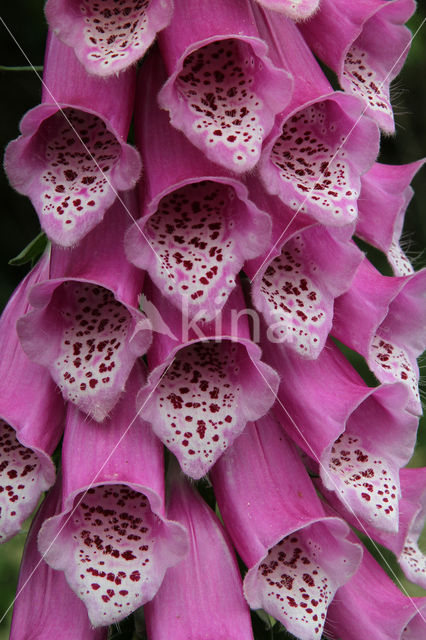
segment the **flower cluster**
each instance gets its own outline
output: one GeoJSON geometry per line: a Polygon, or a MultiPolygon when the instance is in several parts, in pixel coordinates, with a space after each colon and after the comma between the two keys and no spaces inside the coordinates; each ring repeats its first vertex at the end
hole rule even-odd
{"type": "Polygon", "coordinates": [[[415,9],[413,0],[47,0],[45,11],[49,26],[41,103],[23,117],[20,136],[6,148],[5,168],[13,188],[30,198],[50,243],[13,296],[0,319],[0,541],[13,537],[48,489],[30,530],[22,562],[11,639],[105,640],[111,626],[143,607],[147,640],[253,640],[250,610],[260,610],[301,640],[330,639],[421,640],[425,631],[426,599],[405,596],[361,543],[356,530],[393,551],[408,579],[426,588],[426,561],[417,544],[426,516],[426,468],[405,468],[413,453],[421,407],[417,359],[426,346],[426,270],[415,271],[400,246],[404,214],[412,193],[410,183],[423,161],[396,167],[377,162],[381,132],[395,131],[388,86],[402,67],[412,36],[404,25],[415,9]],[[356,237],[383,252],[394,275],[383,275],[359,248],[356,237]],[[377,382],[369,387],[340,348],[342,344],[359,355],[377,382]],[[213,501],[210,507],[198,488],[207,486],[213,501]]]}

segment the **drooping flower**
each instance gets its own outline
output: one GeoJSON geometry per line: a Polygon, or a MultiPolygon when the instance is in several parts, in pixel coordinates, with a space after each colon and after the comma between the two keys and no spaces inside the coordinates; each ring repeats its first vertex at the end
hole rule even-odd
{"type": "Polygon", "coordinates": [[[324,225],[343,226],[355,221],[357,216],[357,201],[361,189],[360,176],[370,168],[377,156],[379,144],[379,130],[372,120],[361,117],[362,105],[359,100],[345,93],[334,91],[297,28],[291,21],[276,13],[266,13],[259,10],[257,16],[259,29],[270,47],[272,61],[288,70],[297,80],[290,102],[277,118],[262,152],[258,170],[264,187],[269,193],[275,194],[288,206],[295,211],[309,214],[324,225]]]}
{"type": "Polygon", "coordinates": [[[184,472],[194,479],[199,479],[206,473],[229,445],[243,430],[247,422],[255,420],[266,413],[274,402],[279,381],[276,372],[261,360],[261,350],[250,338],[249,326],[241,290],[235,289],[221,315],[217,317],[219,324],[214,321],[207,323],[184,320],[174,308],[170,308],[159,292],[152,288],[147,296],[169,323],[176,336],[176,340],[163,334],[156,334],[148,356],[150,372],[147,385],[138,395],[138,408],[144,407],[144,418],[150,422],[155,433],[176,456],[184,472]]]}
{"type": "MultiPolygon", "coordinates": [[[[377,640],[420,640],[424,634],[424,614],[426,610],[426,598],[414,598],[408,597],[398,588],[368,551],[364,548],[361,566],[348,582],[339,589],[338,596],[330,605],[328,617],[326,624],[326,632],[332,637],[336,635],[343,640],[358,640],[362,638],[373,638],[377,640]]],[[[352,532],[349,539],[357,541],[356,537],[352,532]]]]}
{"type": "Polygon", "coordinates": [[[289,101],[293,84],[291,76],[284,70],[274,66],[268,56],[268,47],[258,33],[250,1],[229,2],[225,0],[197,0],[197,11],[193,12],[192,0],[181,0],[176,4],[172,22],[159,36],[160,49],[165,62],[169,77],[158,97],[160,106],[169,111],[172,125],[179,129],[213,161],[234,172],[241,173],[252,169],[259,160],[262,143],[272,127],[275,115],[284,109],[289,101]]]}
{"type": "Polygon", "coordinates": [[[64,571],[68,584],[86,605],[91,623],[95,626],[104,626],[122,619],[153,597],[159,588],[167,568],[177,563],[187,552],[187,535],[183,526],[166,518],[164,500],[164,469],[161,445],[148,426],[135,411],[135,396],[143,381],[141,367],[136,365],[128,382],[126,394],[108,419],[101,424],[86,418],[75,406],[69,404],[62,454],[62,499],[61,512],[45,521],[38,537],[40,553],[52,568],[64,571]]]}
{"type": "Polygon", "coordinates": [[[190,538],[190,550],[184,561],[169,569],[157,594],[145,607],[147,631],[150,640],[166,640],[171,637],[175,640],[185,640],[189,638],[202,638],[206,640],[253,640],[253,636],[248,606],[243,596],[242,582],[234,552],[227,535],[216,516],[180,472],[175,469],[169,475],[170,488],[167,515],[170,519],[181,523],[188,531],[190,538]]]}
{"type": "Polygon", "coordinates": [[[98,421],[102,421],[113,408],[124,389],[127,379],[136,359],[147,351],[151,340],[150,323],[138,308],[138,296],[143,286],[143,274],[126,260],[123,245],[124,233],[130,222],[128,213],[136,210],[130,193],[126,198],[123,194],[108,211],[103,222],[97,227],[73,250],[53,246],[50,263],[50,279],[31,290],[30,302],[34,309],[18,321],[18,331],[24,350],[31,359],[47,368],[65,398],[98,421]]]}
{"type": "Polygon", "coordinates": [[[294,217],[294,213],[276,198],[261,192],[258,182],[253,181],[250,185],[255,202],[271,215],[273,226],[272,238],[268,252],[245,264],[245,272],[251,279],[251,297],[256,308],[261,311],[268,327],[268,340],[290,348],[303,357],[315,359],[323,349],[332,326],[334,300],[348,289],[362,258],[362,254],[350,240],[351,229],[337,229],[320,225],[304,214],[294,217]]]}
{"type": "Polygon", "coordinates": [[[54,516],[60,508],[60,484],[59,479],[45,499],[33,521],[27,538],[20,570],[16,599],[14,603],[10,640],[46,640],[46,638],[60,638],[64,640],[107,640],[107,628],[94,629],[91,625],[84,606],[80,599],[75,595],[68,585],[62,572],[53,570],[44,560],[37,548],[37,538],[39,531],[45,520],[54,516]]]}
{"type": "Polygon", "coordinates": [[[329,341],[317,360],[309,361],[288,350],[279,352],[264,343],[265,358],[276,370],[280,376],[281,382],[277,395],[279,402],[274,405],[275,413],[288,434],[308,456],[318,463],[317,467],[325,487],[333,492],[357,515],[388,531],[396,531],[398,526],[399,470],[409,461],[415,443],[418,420],[406,410],[408,391],[402,383],[373,388],[369,388],[333,343],[329,341]],[[386,431],[386,440],[381,436],[386,431]],[[309,388],[309,395],[303,392],[309,388]]]}
{"type": "Polygon", "coordinates": [[[211,473],[212,480],[219,509],[236,548],[249,569],[244,580],[244,593],[251,607],[264,609],[301,640],[310,640],[321,637],[327,610],[336,590],[350,578],[356,570],[361,558],[361,547],[346,540],[349,530],[343,520],[326,516],[308,475],[294,448],[273,416],[268,416],[248,425],[243,433],[217,462],[211,473]]]}
{"type": "Polygon", "coordinates": [[[401,70],[411,45],[411,33],[404,24],[415,10],[415,0],[366,0],[361,3],[344,0],[321,0],[319,11],[308,21],[301,23],[300,28],[307,42],[314,52],[337,74],[341,87],[364,101],[366,115],[376,120],[380,127],[387,133],[393,133],[395,125],[389,95],[389,85],[401,70]]]}
{"type": "Polygon", "coordinates": [[[418,415],[422,412],[418,387],[419,373],[416,359],[423,351],[426,345],[426,337],[424,321],[426,310],[426,270],[399,277],[387,277],[380,274],[366,258],[361,264],[349,289],[337,302],[332,334],[345,344],[364,356],[370,368],[380,382],[387,383],[399,381],[406,385],[410,392],[408,402],[408,409],[418,415]]]}
{"type": "Polygon", "coordinates": [[[139,155],[135,149],[126,142],[133,108],[135,80],[135,71],[131,70],[106,80],[88,75],[70,48],[60,42],[54,35],[50,34],[47,45],[43,78],[42,103],[27,113],[21,121],[21,136],[8,145],[5,156],[5,169],[11,183],[16,190],[30,198],[39,216],[41,226],[55,243],[65,247],[73,246],[101,221],[106,211],[117,197],[117,192],[132,188],[138,180],[141,168],[139,155]]]}
{"type": "Polygon", "coordinates": [[[166,76],[162,77],[162,62],[158,54],[150,57],[139,76],[135,119],[136,141],[144,162],[145,169],[144,180],[139,186],[142,218],[135,222],[126,237],[126,255],[139,268],[147,270],[158,288],[182,312],[192,316],[201,311],[207,320],[212,320],[220,311],[236,283],[235,278],[247,259],[255,257],[268,248],[270,239],[270,221],[268,215],[257,207],[249,197],[246,188],[242,182],[205,158],[180,132],[169,125],[168,116],[157,107],[155,98],[166,76]]]}
{"type": "Polygon", "coordinates": [[[37,283],[48,277],[49,257],[47,252],[18,287],[0,318],[0,467],[0,542],[4,542],[20,530],[23,522],[31,515],[41,496],[55,481],[55,469],[51,457],[62,435],[65,407],[57,388],[44,368],[30,361],[22,350],[16,331],[16,322],[30,308],[27,299],[29,290],[37,283]]]}
{"type": "Polygon", "coordinates": [[[59,39],[74,50],[77,57],[88,72],[102,76],[111,76],[129,67],[143,57],[155,38],[157,32],[165,27],[170,20],[173,10],[173,0],[123,0],[119,3],[115,0],[76,0],[48,0],[45,7],[46,17],[52,30],[59,39]]]}
{"type": "Polygon", "coordinates": [[[424,164],[423,159],[406,165],[385,165],[377,162],[361,179],[362,186],[359,202],[359,215],[356,226],[356,235],[381,251],[385,254],[395,276],[403,276],[412,274],[414,270],[411,264],[401,248],[400,241],[404,220],[405,211],[413,195],[413,190],[409,185],[414,175],[424,164]]]}

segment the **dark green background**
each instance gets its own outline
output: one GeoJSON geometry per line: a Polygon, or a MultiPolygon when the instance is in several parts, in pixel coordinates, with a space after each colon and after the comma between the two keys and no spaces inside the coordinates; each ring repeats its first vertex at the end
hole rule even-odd
{"type": "MultiPolygon", "coordinates": [[[[396,136],[382,139],[380,160],[392,164],[398,164],[410,162],[426,155],[426,22],[416,36],[406,64],[402,72],[393,84],[392,92],[397,128],[396,136]]],[[[0,15],[4,23],[0,24],[0,65],[15,66],[27,66],[29,59],[33,65],[42,65],[47,30],[43,14],[44,0],[3,0],[0,15]],[[19,46],[8,32],[5,25],[10,29],[19,46]]],[[[9,186],[4,173],[0,171],[1,211],[2,231],[0,235],[0,307],[4,305],[12,291],[26,272],[26,267],[11,267],[6,264],[39,232],[38,219],[28,199],[14,192],[9,186]]],[[[0,94],[2,98],[0,125],[0,149],[18,135],[18,123],[25,112],[39,103],[41,95],[40,80],[34,72],[12,72],[0,71],[0,94]]],[[[405,245],[417,269],[426,266],[426,256],[424,249],[426,242],[426,168],[422,169],[414,180],[415,196],[408,210],[404,229],[405,245]]],[[[22,532],[11,541],[0,547],[0,618],[12,601],[16,582],[20,556],[25,536],[22,532]]],[[[426,466],[426,429],[422,426],[412,466],[426,466]]],[[[255,623],[255,639],[259,640],[285,637],[286,633],[269,632],[258,619],[255,623]]],[[[413,34],[426,18],[426,2],[420,2],[415,16],[410,20],[409,25],[413,34]]],[[[10,613],[0,627],[0,640],[7,639],[10,620],[10,613]]],[[[116,628],[114,637],[130,638],[124,623],[121,634],[116,628]]],[[[405,581],[405,585],[413,595],[420,595],[422,591],[405,581]]],[[[392,554],[388,553],[387,558],[393,563],[392,554]]]]}

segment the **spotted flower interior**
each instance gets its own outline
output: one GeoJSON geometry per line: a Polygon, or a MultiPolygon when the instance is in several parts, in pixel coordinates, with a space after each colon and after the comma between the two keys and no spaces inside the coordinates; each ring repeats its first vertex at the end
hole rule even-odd
{"type": "MultiPolygon", "coordinates": [[[[277,192],[280,198],[290,207],[310,214],[325,224],[337,226],[347,224],[355,220],[357,215],[357,200],[360,190],[359,173],[354,169],[352,161],[345,148],[347,136],[353,125],[350,119],[334,101],[326,100],[310,106],[292,116],[284,123],[280,137],[275,141],[270,158],[276,178],[277,192]]],[[[264,181],[269,180],[264,172],[264,181]]]]}
{"type": "Polygon", "coordinates": [[[14,429],[0,418],[0,543],[4,542],[19,531],[24,520],[31,515],[37,504],[42,492],[49,488],[52,482],[51,472],[36,453],[29,448],[22,445],[17,438],[14,429]]]}
{"type": "Polygon", "coordinates": [[[106,76],[119,72],[133,64],[144,55],[154,39],[157,31],[163,28],[170,19],[172,8],[170,0],[79,0],[75,3],[71,0],[48,0],[46,7],[46,14],[51,25],[63,41],[74,49],[81,62],[90,73],[106,76]],[[66,16],[67,20],[64,26],[62,11],[66,16]]]}
{"type": "Polygon", "coordinates": [[[264,214],[254,210],[250,203],[240,199],[232,186],[219,182],[204,181],[186,185],[162,198],[156,212],[148,220],[144,229],[149,245],[144,242],[137,225],[128,236],[127,255],[139,267],[149,269],[150,275],[159,289],[183,312],[192,316],[201,311],[206,321],[213,319],[220,311],[236,283],[235,278],[243,265],[245,256],[259,253],[265,244],[268,233],[268,221],[261,218],[264,214]],[[264,222],[262,230],[259,224],[259,217],[264,222]],[[239,224],[244,219],[245,225],[239,224]]]}
{"type": "Polygon", "coordinates": [[[249,355],[244,345],[228,340],[208,340],[191,344],[179,350],[144,408],[144,414],[151,423],[156,434],[177,457],[182,468],[187,475],[197,479],[204,475],[223,452],[244,428],[246,423],[259,409],[252,394],[261,390],[264,394],[265,412],[273,401],[273,397],[269,400],[270,389],[254,360],[249,355]]]}
{"type": "Polygon", "coordinates": [[[272,616],[283,623],[288,630],[302,640],[308,640],[312,638],[321,638],[328,606],[332,599],[336,590],[336,577],[330,569],[330,551],[325,547],[326,540],[321,538],[322,524],[315,524],[287,536],[272,548],[257,569],[257,587],[264,609],[272,616]]]}
{"type": "Polygon", "coordinates": [[[258,162],[263,139],[272,126],[274,115],[268,103],[267,95],[272,86],[273,80],[261,59],[255,53],[250,45],[237,38],[215,41],[196,50],[186,57],[174,83],[173,103],[167,104],[163,94],[163,106],[171,111],[172,123],[183,131],[194,144],[204,151],[211,160],[239,174],[250,169],[258,162]]]}

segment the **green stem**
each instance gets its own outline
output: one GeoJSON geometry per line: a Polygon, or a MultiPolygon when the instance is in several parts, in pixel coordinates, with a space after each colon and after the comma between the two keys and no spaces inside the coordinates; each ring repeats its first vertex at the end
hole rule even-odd
{"type": "Polygon", "coordinates": [[[43,66],[10,66],[0,65],[0,71],[11,71],[15,72],[26,71],[31,71],[42,72],[43,70],[43,66]]]}

